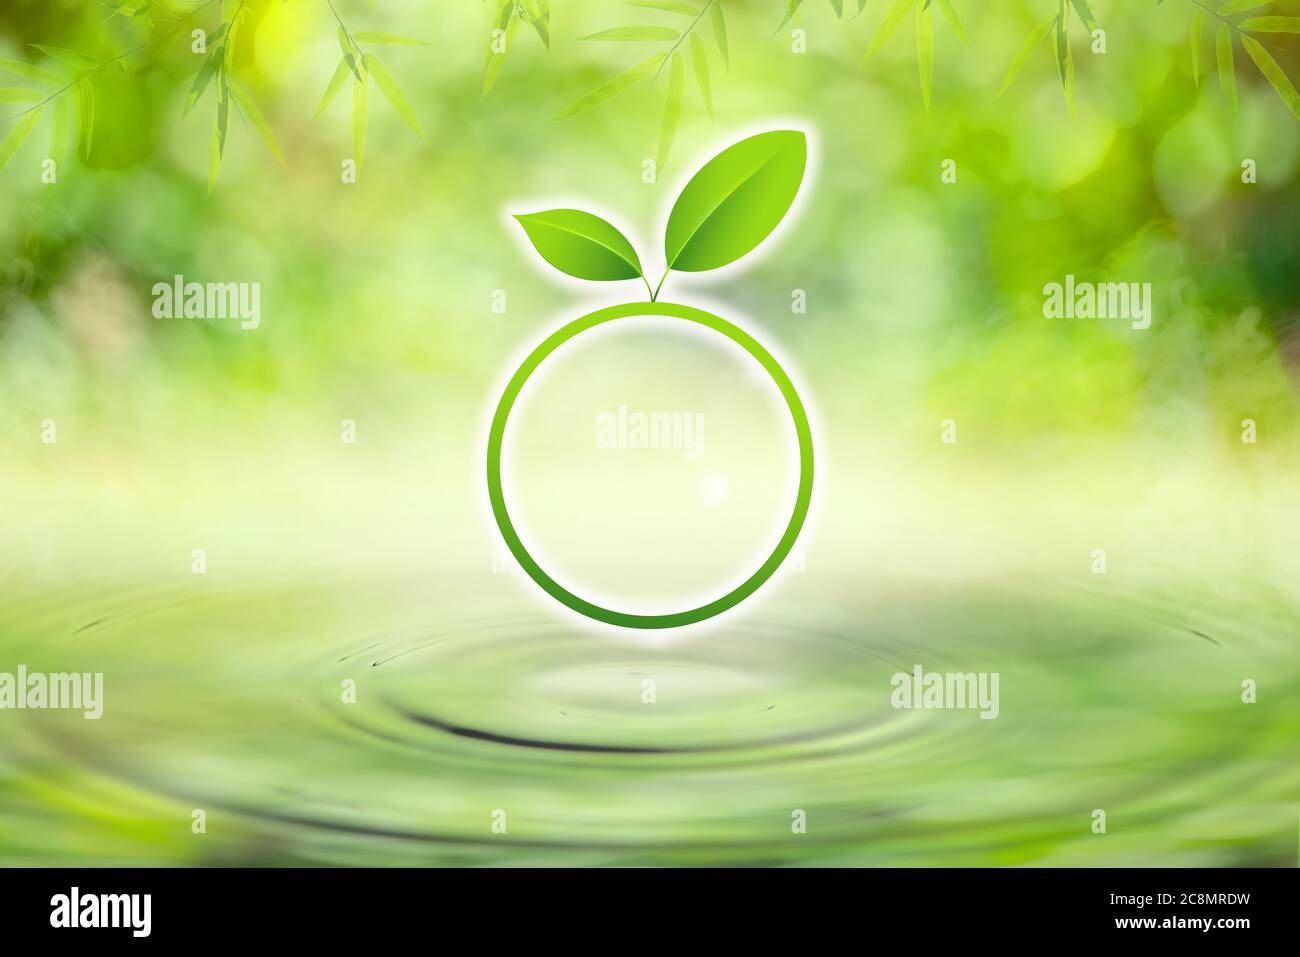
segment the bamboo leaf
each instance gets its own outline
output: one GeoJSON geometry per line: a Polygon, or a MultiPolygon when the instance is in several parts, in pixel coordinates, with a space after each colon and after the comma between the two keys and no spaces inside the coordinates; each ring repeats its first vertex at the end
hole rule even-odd
{"type": "Polygon", "coordinates": [[[1234,115],[1238,112],[1238,106],[1233,47],[1229,27],[1225,24],[1218,27],[1216,45],[1218,72],[1221,86],[1234,115]]]}
{"type": "Polygon", "coordinates": [[[917,59],[923,103],[928,113],[931,102],[933,63],[933,24],[928,5],[923,4],[917,7],[916,24],[917,59]]]}
{"type": "Polygon", "coordinates": [[[341,89],[350,72],[348,65],[341,57],[338,65],[323,95],[315,114],[317,118],[324,112],[341,89]]]}
{"type": "Polygon", "coordinates": [[[384,96],[402,118],[422,140],[426,138],[408,102],[390,72],[377,58],[366,53],[365,60],[369,74],[376,82],[384,96]]]}
{"type": "Polygon", "coordinates": [[[76,51],[61,47],[38,44],[31,44],[35,48],[61,62],[79,69],[93,69],[99,66],[97,61],[76,51]]]}
{"type": "Polygon", "coordinates": [[[353,143],[354,159],[358,175],[362,169],[365,147],[368,118],[368,108],[367,85],[365,81],[354,81],[353,86],[352,119],[353,143]]]}
{"type": "Polygon", "coordinates": [[[1245,19],[1238,24],[1239,29],[1254,32],[1295,34],[1300,32],[1300,17],[1276,16],[1265,16],[1245,19]]]}
{"type": "Polygon", "coordinates": [[[729,56],[727,31],[724,13],[720,4],[714,0],[711,11],[711,20],[715,41],[725,66],[729,68],[729,56]]]}
{"type": "Polygon", "coordinates": [[[832,6],[836,14],[837,18],[842,18],[843,10],[843,0],[830,0],[832,6]]]}
{"type": "Polygon", "coordinates": [[[653,26],[628,26],[616,27],[578,38],[583,41],[643,42],[648,41],[667,41],[676,40],[680,35],[680,31],[669,27],[653,26]]]}
{"type": "MultiPolygon", "coordinates": [[[[504,42],[502,51],[498,53],[493,50],[493,40],[489,39],[488,58],[485,66],[482,96],[486,97],[494,85],[503,67],[506,56],[516,34],[518,25],[518,19],[510,16],[503,27],[497,29],[504,29],[504,42]]],[[[513,3],[507,5],[507,10],[513,10],[513,3]]]]}
{"type": "Polygon", "coordinates": [[[1079,17],[1081,21],[1089,32],[1093,31],[1099,28],[1099,24],[1091,10],[1087,0],[1071,0],[1071,3],[1079,17]]]}
{"type": "Polygon", "coordinates": [[[5,58],[0,58],[0,72],[4,72],[37,82],[60,86],[65,82],[65,78],[59,74],[44,68],[34,66],[21,61],[5,58]]]}
{"type": "Polygon", "coordinates": [[[3,170],[28,138],[39,122],[43,113],[43,108],[37,108],[23,116],[0,143],[0,170],[3,170]]]}
{"type": "Polygon", "coordinates": [[[342,26],[337,29],[336,33],[344,61],[358,82],[362,81],[362,76],[350,42],[342,26]]]}
{"type": "Polygon", "coordinates": [[[1270,53],[1257,41],[1250,37],[1242,37],[1242,43],[1245,50],[1296,118],[1300,121],[1300,95],[1285,73],[1270,53]]]}
{"type": "Polygon", "coordinates": [[[549,5],[547,0],[521,0],[524,18],[532,27],[547,49],[550,49],[549,18],[549,5]]]}
{"type": "Polygon", "coordinates": [[[786,14],[778,26],[776,32],[778,32],[794,17],[804,0],[787,0],[786,14]]]}
{"type": "Polygon", "coordinates": [[[1031,31],[1014,58],[999,90],[998,96],[1003,95],[1012,83],[1032,54],[1043,41],[1051,30],[1056,21],[1056,15],[1051,15],[1031,31]]]}
{"type": "Polygon", "coordinates": [[[231,83],[230,88],[231,94],[240,110],[261,136],[276,159],[282,167],[288,167],[286,163],[273,131],[253,99],[241,86],[231,83]]]}
{"type": "Polygon", "coordinates": [[[355,41],[384,45],[433,46],[428,42],[415,38],[379,31],[362,31],[352,34],[355,41]]]}
{"type": "Polygon", "coordinates": [[[950,0],[938,0],[937,4],[942,14],[952,27],[963,45],[968,45],[968,38],[963,26],[950,0]]]}
{"type": "Polygon", "coordinates": [[[1202,42],[1204,15],[1204,9],[1196,6],[1192,15],[1190,37],[1192,70],[1195,84],[1199,87],[1200,67],[1200,50],[1202,42]]]}
{"type": "Polygon", "coordinates": [[[215,75],[222,58],[220,47],[207,57],[197,73],[186,99],[183,115],[187,115],[193,108],[201,97],[207,86],[215,75]]]}
{"type": "Polygon", "coordinates": [[[714,120],[714,111],[707,57],[703,42],[697,32],[691,32],[691,47],[692,57],[697,83],[710,120],[714,120]]]}
{"type": "Polygon", "coordinates": [[[1058,71],[1062,84],[1065,99],[1071,116],[1076,116],[1074,89],[1074,65],[1069,38],[1069,20],[1066,0],[1061,0],[1056,22],[1055,48],[1058,71]]]}
{"type": "Polygon", "coordinates": [[[213,129],[210,144],[210,164],[209,169],[208,192],[211,193],[214,188],[219,177],[222,163],[223,151],[222,137],[218,123],[214,117],[213,129]]]}
{"type": "Polygon", "coordinates": [[[89,158],[93,141],[95,117],[95,97],[93,85],[89,79],[83,78],[77,85],[79,100],[79,145],[84,157],[89,158]]]}
{"type": "Polygon", "coordinates": [[[665,109],[662,121],[656,158],[656,175],[660,175],[665,167],[675,135],[679,119],[684,81],[684,66],[681,54],[674,52],[671,61],[665,109]]]}
{"type": "Polygon", "coordinates": [[[859,69],[863,68],[883,46],[894,33],[917,0],[895,0],[895,4],[886,15],[861,61],[859,69]]]}
{"type": "Polygon", "coordinates": [[[580,99],[556,116],[557,119],[576,115],[589,110],[603,103],[612,97],[627,90],[652,74],[666,59],[667,53],[658,53],[642,61],[623,73],[615,77],[580,99]]]}

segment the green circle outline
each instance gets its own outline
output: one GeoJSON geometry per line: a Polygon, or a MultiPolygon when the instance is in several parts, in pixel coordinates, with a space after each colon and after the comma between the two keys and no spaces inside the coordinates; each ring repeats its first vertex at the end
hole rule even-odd
{"type": "Polygon", "coordinates": [[[584,616],[612,625],[644,629],[662,629],[694,624],[726,611],[753,594],[771,577],[791,551],[810,509],[813,479],[813,452],[811,432],[805,408],[790,378],[776,360],[754,337],[730,322],[696,307],[664,302],[626,303],[599,309],[566,324],[543,340],[526,358],[505,387],[492,420],[487,446],[487,483],[492,512],[508,548],[532,580],[557,601],[584,616]],[[702,325],[727,337],[752,355],[774,380],[786,402],[794,422],[799,447],[800,475],[795,504],[789,523],[772,553],[751,576],[727,594],[695,608],[667,614],[633,614],[606,608],[589,601],[563,587],[545,572],[524,546],[507,512],[501,480],[501,453],[507,418],[525,383],[547,357],[566,341],[603,323],[635,316],[675,318],[702,325]]]}

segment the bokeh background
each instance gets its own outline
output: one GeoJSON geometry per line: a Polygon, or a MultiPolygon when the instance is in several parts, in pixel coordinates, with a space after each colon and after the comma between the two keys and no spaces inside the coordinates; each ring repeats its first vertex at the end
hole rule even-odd
{"type": "MultiPolygon", "coordinates": [[[[656,183],[643,182],[644,162],[658,155],[671,70],[577,116],[557,114],[668,43],[579,41],[618,25],[689,25],[689,17],[612,2],[553,0],[544,32],[519,18],[485,96],[485,58],[498,4],[342,0],[114,4],[7,0],[0,12],[0,55],[91,84],[94,138],[72,137],[53,186],[41,180],[57,117],[54,103],[0,175],[0,668],[105,672],[105,715],[0,711],[0,859],[9,864],[451,864],[1296,865],[1300,818],[1300,282],[1300,123],[1236,42],[1237,113],[1218,84],[1211,10],[1193,71],[1193,0],[1093,0],[1107,52],[1096,55],[1072,13],[1075,116],[1067,105],[1048,37],[1000,97],[1007,66],[1056,0],[953,1],[968,42],[935,12],[931,104],[924,105],[912,17],[859,69],[890,2],[805,3],[784,26],[785,0],[724,0],[729,64],[703,21],[715,115],[711,121],[688,65],[676,135],[656,183]],[[788,122],[809,129],[817,156],[797,216],[750,268],[664,288],[745,324],[790,364],[813,409],[819,467],[813,517],[794,559],[760,596],[710,626],[653,639],[576,623],[513,567],[487,514],[481,464],[487,419],[511,363],[559,322],[645,290],[554,281],[505,216],[557,195],[609,213],[653,263],[675,191],[698,162],[745,132],[788,122]],[[355,184],[340,175],[355,151],[350,90],[313,116],[340,58],[339,21],[351,32],[390,31],[429,45],[371,44],[403,92],[423,139],[372,89],[364,161],[355,184]],[[240,11],[230,73],[258,104],[285,160],[281,167],[247,115],[232,114],[219,176],[210,190],[213,87],[188,111],[194,26],[211,31],[240,11]],[[1001,716],[891,709],[889,676],[913,667],[1001,674],[1001,716]],[[1042,287],[1065,278],[1152,283],[1153,324],[1044,318],[1042,287]],[[153,318],[151,287],[179,273],[196,282],[260,282],[262,324],[153,318]],[[75,65],[32,44],[75,50],[98,65],[75,65]]],[[[699,385],[700,364],[629,340],[623,360],[660,362],[659,387],[699,385]]],[[[571,456],[534,449],[535,494],[563,499],[571,456]]],[[[609,408],[620,400],[617,342],[586,382],[609,408]]],[[[1293,81],[1300,79],[1300,46],[1283,33],[1262,37],[1293,81]]],[[[563,544],[619,562],[595,520],[563,544]]],[[[617,514],[627,501],[586,486],[590,515],[617,514]]],[[[731,556],[725,534],[715,555],[651,556],[666,567],[731,556]]],[[[759,447],[768,427],[757,417],[734,427],[759,447]]],[[[4,137],[30,102],[2,102],[4,137]]],[[[0,86],[42,88],[42,80],[5,74],[0,86]]],[[[1253,14],[1300,16],[1283,0],[1253,14]]]]}

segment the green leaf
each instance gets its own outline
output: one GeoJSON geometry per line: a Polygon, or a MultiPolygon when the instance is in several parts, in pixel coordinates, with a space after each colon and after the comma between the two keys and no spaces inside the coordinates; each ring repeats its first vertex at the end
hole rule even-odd
{"type": "Polygon", "coordinates": [[[883,46],[894,33],[917,0],[896,0],[893,7],[887,13],[862,59],[859,69],[863,68],[883,46]]]}
{"type": "Polygon", "coordinates": [[[942,14],[952,27],[963,45],[968,45],[968,38],[963,26],[950,0],[938,0],[938,6],[942,14]]]}
{"type": "Polygon", "coordinates": [[[1200,67],[1200,49],[1202,41],[1204,16],[1204,9],[1196,6],[1192,15],[1190,37],[1192,70],[1195,84],[1199,87],[1200,67]]]}
{"type": "Polygon", "coordinates": [[[282,168],[287,165],[276,140],[273,131],[253,99],[242,87],[232,83],[230,87],[231,94],[240,110],[261,136],[282,168]]]}
{"type": "Polygon", "coordinates": [[[1231,34],[1228,25],[1219,25],[1216,42],[1218,69],[1220,83],[1234,116],[1237,112],[1238,104],[1233,51],[1231,34]]]}
{"type": "Polygon", "coordinates": [[[353,52],[352,46],[344,29],[341,25],[336,32],[337,37],[344,61],[345,62],[357,81],[361,81],[362,77],[359,66],[353,52]]]}
{"type": "Polygon", "coordinates": [[[667,41],[676,40],[680,35],[680,31],[669,27],[653,26],[628,26],[614,28],[577,38],[582,41],[609,41],[624,42],[667,41]]]}
{"type": "Polygon", "coordinates": [[[729,57],[727,31],[724,14],[721,5],[715,0],[711,9],[711,21],[716,44],[725,66],[729,67],[729,57]]]}
{"type": "Polygon", "coordinates": [[[651,9],[694,17],[700,13],[699,9],[684,3],[676,2],[667,2],[667,0],[624,0],[625,5],[642,8],[651,9]]]}
{"type": "Polygon", "coordinates": [[[1273,1],[1271,0],[1231,0],[1219,7],[1217,12],[1221,16],[1228,16],[1267,6],[1273,1]]]}
{"type": "Polygon", "coordinates": [[[549,6],[547,0],[522,0],[524,18],[532,27],[547,49],[550,47],[549,18],[549,6]]]}
{"type": "Polygon", "coordinates": [[[521,224],[533,245],[548,263],[568,275],[594,281],[615,281],[642,277],[643,273],[638,257],[632,245],[617,228],[599,216],[576,209],[554,209],[537,213],[516,215],[515,219],[521,224]]]}
{"type": "Polygon", "coordinates": [[[222,58],[221,50],[218,48],[208,56],[196,74],[186,99],[183,115],[187,115],[193,108],[201,97],[207,86],[215,75],[222,58]]]}
{"type": "Polygon", "coordinates": [[[350,72],[348,64],[341,58],[325,91],[315,114],[317,118],[324,112],[341,89],[350,72]]]}
{"type": "Polygon", "coordinates": [[[1074,88],[1074,64],[1069,39],[1069,18],[1065,0],[1061,0],[1056,22],[1055,47],[1057,65],[1065,99],[1071,116],[1076,116],[1074,88]]]}
{"type": "Polygon", "coordinates": [[[705,164],[686,185],[670,213],[665,236],[665,252],[668,268],[680,271],[696,272],[718,268],[738,260],[759,245],[781,221],[793,202],[803,177],[807,154],[806,136],[800,131],[780,130],[762,133],[733,144],[705,164]]]}
{"type": "Polygon", "coordinates": [[[353,39],[358,42],[365,42],[383,45],[431,46],[431,43],[415,38],[379,31],[361,31],[353,34],[353,39]]]}
{"type": "Polygon", "coordinates": [[[365,61],[369,74],[375,81],[385,97],[401,117],[415,132],[422,139],[426,138],[408,102],[386,67],[376,57],[366,54],[365,61]]]}
{"type": "Polygon", "coordinates": [[[0,143],[0,170],[3,170],[28,138],[39,122],[43,113],[43,108],[37,108],[23,116],[0,143]]]}
{"type": "Polygon", "coordinates": [[[1300,121],[1300,95],[1285,73],[1268,51],[1257,41],[1250,37],[1242,37],[1242,43],[1245,50],[1296,118],[1300,121]]]}
{"type": "Polygon", "coordinates": [[[42,102],[48,96],[42,91],[25,87],[11,87],[7,88],[0,88],[0,103],[42,102]]]}
{"type": "Polygon", "coordinates": [[[368,117],[367,82],[354,80],[353,87],[352,118],[353,144],[354,158],[358,175],[361,170],[364,156],[368,117]]]}
{"type": "Polygon", "coordinates": [[[78,116],[79,122],[79,144],[83,156],[89,158],[93,141],[95,117],[95,97],[93,85],[89,79],[83,78],[77,85],[79,104],[78,116]]]}
{"type": "Polygon", "coordinates": [[[691,32],[691,48],[693,64],[698,87],[708,115],[711,121],[714,119],[714,111],[707,57],[703,42],[697,32],[691,32]]]}
{"type": "Polygon", "coordinates": [[[836,14],[837,18],[842,18],[843,10],[843,4],[842,0],[830,0],[832,6],[836,14]]]}
{"type": "MultiPolygon", "coordinates": [[[[504,40],[503,49],[499,54],[492,49],[493,39],[489,39],[487,60],[485,64],[482,96],[486,97],[494,85],[504,65],[505,59],[511,46],[518,27],[518,19],[510,15],[503,26],[497,29],[504,29],[504,40]]],[[[509,11],[514,10],[513,3],[507,3],[505,8],[509,11]]]]}
{"type": "Polygon", "coordinates": [[[59,61],[79,69],[93,69],[99,66],[97,61],[76,51],[61,47],[38,44],[32,44],[33,47],[59,61]]]}
{"type": "Polygon", "coordinates": [[[777,28],[777,33],[794,17],[804,0],[787,0],[786,12],[784,17],[777,28]]]}
{"type": "Polygon", "coordinates": [[[916,31],[917,57],[923,103],[928,113],[931,101],[933,66],[933,25],[931,15],[926,5],[919,5],[916,11],[916,31]]]}
{"type": "Polygon", "coordinates": [[[656,176],[660,175],[665,167],[679,121],[684,80],[684,63],[680,53],[676,52],[672,55],[664,115],[662,120],[656,159],[656,176]]]}
{"type": "Polygon", "coordinates": [[[1030,56],[1044,40],[1056,22],[1056,15],[1051,15],[1031,31],[1014,58],[999,90],[998,96],[1003,95],[1012,83],[1030,56]]]}
{"type": "Polygon", "coordinates": [[[599,105],[616,95],[625,91],[654,73],[667,57],[667,53],[658,53],[642,61],[594,90],[557,115],[556,119],[564,118],[582,113],[599,105]]]}
{"type": "Polygon", "coordinates": [[[1295,34],[1300,32],[1300,17],[1276,16],[1265,16],[1245,19],[1238,24],[1239,29],[1254,32],[1295,34]]]}
{"type": "Polygon", "coordinates": [[[1089,32],[1093,31],[1099,28],[1099,24],[1091,10],[1087,0],[1071,0],[1071,3],[1081,20],[1089,32]]]}
{"type": "Polygon", "coordinates": [[[58,73],[20,61],[6,58],[0,58],[0,72],[6,72],[20,77],[38,82],[62,86],[66,79],[58,73]]]}

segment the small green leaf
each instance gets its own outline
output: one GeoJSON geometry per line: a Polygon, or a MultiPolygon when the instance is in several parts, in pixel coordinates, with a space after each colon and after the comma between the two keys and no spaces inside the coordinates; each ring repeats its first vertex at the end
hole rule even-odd
{"type": "Polygon", "coordinates": [[[1204,11],[1202,7],[1196,7],[1192,13],[1190,36],[1192,70],[1195,84],[1199,87],[1200,67],[1200,51],[1203,33],[1204,11]]]}
{"type": "Polygon", "coordinates": [[[862,59],[859,69],[863,69],[894,33],[917,0],[895,0],[894,6],[887,13],[862,59]]]}
{"type": "Polygon", "coordinates": [[[186,99],[183,115],[187,115],[197,103],[216,72],[222,58],[221,50],[219,48],[207,57],[197,73],[186,99]]]}
{"type": "Polygon", "coordinates": [[[680,35],[680,31],[669,27],[653,26],[627,26],[614,28],[577,38],[582,41],[604,41],[627,42],[662,41],[676,40],[680,35]]]}
{"type": "Polygon", "coordinates": [[[230,87],[231,94],[240,110],[261,136],[282,168],[287,165],[276,140],[273,131],[253,99],[242,87],[232,83],[230,87]]]}
{"type": "Polygon", "coordinates": [[[842,18],[843,10],[843,0],[830,0],[832,7],[836,14],[837,18],[842,18]]]}
{"type": "Polygon", "coordinates": [[[0,143],[0,170],[4,169],[31,134],[39,122],[43,113],[43,108],[37,108],[24,115],[0,143]]]}
{"type": "Polygon", "coordinates": [[[357,172],[360,173],[363,162],[366,139],[368,116],[367,85],[365,81],[354,81],[353,86],[352,119],[353,149],[357,172]]]}
{"type": "Polygon", "coordinates": [[[778,33],[794,16],[804,0],[787,0],[786,12],[784,17],[777,28],[778,33]]]}
{"type": "Polygon", "coordinates": [[[359,83],[362,79],[360,69],[347,35],[342,26],[337,29],[336,33],[344,61],[359,83]]]}
{"type": "Polygon", "coordinates": [[[923,102],[927,113],[930,108],[931,101],[933,66],[933,25],[931,15],[926,5],[917,6],[916,25],[917,58],[923,102]]]}
{"type": "Polygon", "coordinates": [[[32,44],[33,47],[64,63],[79,69],[93,69],[99,66],[97,61],[76,51],[61,47],[38,44],[32,44]]]}
{"type": "Polygon", "coordinates": [[[938,0],[938,6],[941,12],[952,27],[963,45],[968,45],[968,38],[963,26],[950,0],[938,0]]]}
{"type": "Polygon", "coordinates": [[[628,6],[651,9],[694,17],[700,13],[699,9],[684,3],[676,2],[667,2],[667,0],[624,0],[624,4],[628,6]]]}
{"type": "Polygon", "coordinates": [[[711,21],[716,44],[725,66],[729,67],[729,56],[727,31],[725,17],[720,3],[714,0],[711,10],[711,21]]]}
{"type": "MultiPolygon", "coordinates": [[[[507,53],[511,46],[518,27],[518,19],[509,15],[504,25],[498,28],[504,31],[504,42],[502,51],[498,53],[493,50],[494,37],[489,39],[487,60],[485,64],[482,96],[486,97],[494,85],[503,67],[507,53]]],[[[507,11],[514,11],[513,3],[507,3],[506,7],[507,11]]]]}
{"type": "Polygon", "coordinates": [[[681,54],[676,52],[672,56],[664,114],[662,120],[656,159],[656,177],[663,172],[675,135],[679,119],[684,81],[684,66],[681,54]]]}
{"type": "Polygon", "coordinates": [[[582,113],[599,105],[616,95],[625,91],[654,73],[667,57],[667,53],[658,53],[642,61],[623,73],[615,77],[580,99],[556,116],[557,120],[582,113]]]}
{"type": "Polygon", "coordinates": [[[1276,16],[1265,16],[1245,19],[1238,24],[1239,29],[1254,32],[1295,34],[1300,32],[1300,17],[1276,16]]]}
{"type": "Polygon", "coordinates": [[[42,102],[48,96],[42,91],[31,88],[21,87],[0,88],[0,103],[42,102]]]}
{"type": "Polygon", "coordinates": [[[643,275],[638,256],[631,244],[616,227],[596,215],[576,209],[554,209],[547,211],[515,216],[538,251],[546,261],[559,270],[574,277],[596,281],[614,281],[638,278],[643,275]]]}
{"type": "Polygon", "coordinates": [[[1223,4],[1217,11],[1220,16],[1228,16],[1267,6],[1271,3],[1271,0],[1229,0],[1229,2],[1223,4]]]}
{"type": "Polygon", "coordinates": [[[1257,41],[1250,37],[1242,37],[1242,43],[1245,50],[1296,118],[1300,121],[1300,95],[1285,73],[1268,51],[1257,41]]]}
{"type": "Polygon", "coordinates": [[[1237,90],[1235,74],[1234,57],[1231,34],[1228,26],[1224,24],[1219,26],[1217,34],[1216,45],[1218,71],[1221,86],[1234,115],[1238,112],[1237,90]]]}
{"type": "Polygon", "coordinates": [[[383,45],[431,46],[431,43],[415,38],[379,31],[361,31],[353,34],[353,39],[358,42],[365,42],[383,45]]]}
{"type": "Polygon", "coordinates": [[[385,97],[401,117],[421,139],[426,138],[408,102],[386,67],[376,58],[369,54],[365,54],[365,61],[369,74],[376,82],[385,97]]]}
{"type": "Polygon", "coordinates": [[[1056,15],[1051,15],[1031,31],[1014,58],[1005,76],[997,96],[1003,95],[1012,83],[1028,59],[1042,42],[1051,30],[1056,21],[1056,15]]]}
{"type": "Polygon", "coordinates": [[[214,117],[213,129],[210,144],[210,159],[208,189],[209,194],[214,189],[220,173],[224,149],[220,125],[214,117]]]}
{"type": "Polygon", "coordinates": [[[714,118],[714,111],[707,57],[703,42],[697,32],[691,32],[691,48],[693,64],[698,87],[708,115],[711,122],[714,118]]]}
{"type": "Polygon", "coordinates": [[[759,134],[736,143],[707,162],[686,185],[670,212],[665,238],[665,252],[668,268],[680,271],[696,272],[718,268],[741,258],[760,244],[782,220],[793,202],[803,177],[807,153],[806,137],[801,131],[779,130],[759,134]]]}
{"type": "Polygon", "coordinates": [[[0,72],[6,72],[20,77],[38,82],[61,86],[65,82],[65,78],[59,74],[44,68],[34,66],[21,61],[4,58],[0,58],[0,72]]]}
{"type": "Polygon", "coordinates": [[[523,7],[523,17],[533,27],[534,31],[547,49],[550,47],[549,14],[549,6],[547,0],[521,0],[523,7]]]}
{"type": "Polygon", "coordinates": [[[1072,117],[1076,115],[1074,87],[1074,63],[1069,38],[1069,18],[1065,0],[1060,0],[1060,6],[1056,21],[1055,50],[1058,69],[1067,106],[1072,117]]]}
{"type": "Polygon", "coordinates": [[[322,114],[339,92],[350,73],[349,67],[341,57],[339,62],[323,95],[315,114],[317,118],[322,114]]]}

